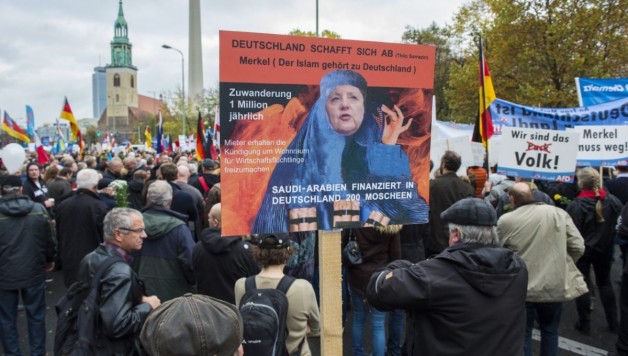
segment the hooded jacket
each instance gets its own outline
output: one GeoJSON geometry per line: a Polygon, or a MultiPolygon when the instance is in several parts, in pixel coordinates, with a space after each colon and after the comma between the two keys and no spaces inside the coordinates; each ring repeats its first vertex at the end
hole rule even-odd
{"type": "Polygon", "coordinates": [[[195,245],[193,253],[193,264],[196,274],[198,293],[220,299],[235,305],[234,285],[238,279],[258,274],[260,270],[253,258],[251,245],[240,237],[221,237],[221,231],[217,228],[209,228],[203,230],[200,241],[195,245]]]}
{"type": "Polygon", "coordinates": [[[57,246],[49,216],[43,205],[34,203],[28,196],[13,195],[0,198],[0,289],[12,290],[31,287],[44,282],[46,264],[54,261],[57,246]]]}
{"type": "Polygon", "coordinates": [[[406,309],[409,317],[407,336],[407,354],[413,355],[522,355],[525,330],[525,303],[527,287],[527,269],[522,259],[508,249],[477,244],[459,243],[445,250],[433,258],[414,264],[407,261],[395,261],[372,275],[367,288],[367,298],[370,304],[381,310],[406,309]]]}
{"type": "Polygon", "coordinates": [[[185,216],[169,209],[155,206],[149,206],[142,211],[147,237],[140,252],[136,255],[132,266],[139,276],[145,283],[148,295],[157,295],[162,302],[178,297],[191,292],[194,281],[194,273],[192,265],[192,251],[194,244],[191,232],[184,221],[187,220],[185,216]]]}

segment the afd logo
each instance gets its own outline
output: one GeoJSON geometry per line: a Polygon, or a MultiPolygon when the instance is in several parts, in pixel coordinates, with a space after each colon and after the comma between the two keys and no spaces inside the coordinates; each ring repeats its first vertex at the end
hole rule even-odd
{"type": "Polygon", "coordinates": [[[559,182],[568,182],[572,181],[573,177],[572,175],[559,175],[556,177],[556,181],[559,182]]]}

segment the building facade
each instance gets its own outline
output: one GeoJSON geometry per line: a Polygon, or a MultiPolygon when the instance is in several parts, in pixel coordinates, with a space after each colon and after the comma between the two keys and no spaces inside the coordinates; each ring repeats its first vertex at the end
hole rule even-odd
{"type": "Polygon", "coordinates": [[[94,67],[94,71],[92,75],[93,109],[93,118],[100,118],[106,108],[107,102],[107,80],[105,67],[98,66],[94,67]]]}

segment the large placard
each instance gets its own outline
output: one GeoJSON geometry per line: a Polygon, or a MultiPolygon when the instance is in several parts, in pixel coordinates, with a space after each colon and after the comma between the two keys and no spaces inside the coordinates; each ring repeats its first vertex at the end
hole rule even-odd
{"type": "Polygon", "coordinates": [[[222,233],[228,235],[297,231],[326,230],[342,227],[416,223],[427,223],[429,191],[429,151],[434,72],[435,47],[345,40],[220,31],[220,111],[221,141],[222,233]]]}
{"type": "Polygon", "coordinates": [[[576,132],[505,127],[501,137],[498,173],[509,176],[553,181],[572,182],[574,178],[579,134],[576,132]]]}
{"type": "Polygon", "coordinates": [[[578,126],[573,129],[580,134],[580,138],[578,148],[578,166],[611,167],[618,165],[626,165],[628,162],[628,126],[578,126]]]}

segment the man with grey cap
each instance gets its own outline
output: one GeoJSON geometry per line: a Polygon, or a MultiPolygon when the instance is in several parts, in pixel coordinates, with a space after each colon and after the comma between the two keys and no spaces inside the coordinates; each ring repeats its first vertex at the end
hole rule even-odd
{"type": "Polygon", "coordinates": [[[480,198],[466,198],[455,203],[441,214],[441,218],[449,224],[449,247],[433,258],[414,264],[407,261],[396,261],[377,271],[371,277],[366,293],[368,301],[373,307],[382,310],[405,309],[410,320],[407,324],[407,355],[522,355],[525,326],[525,304],[528,278],[527,269],[523,260],[510,250],[500,247],[496,229],[496,214],[493,207],[480,198]]]}
{"type": "Polygon", "coordinates": [[[171,300],[163,304],[149,315],[141,331],[140,339],[147,353],[152,356],[189,355],[212,355],[225,356],[242,355],[243,323],[238,309],[232,304],[208,296],[189,293],[171,300]]]}

